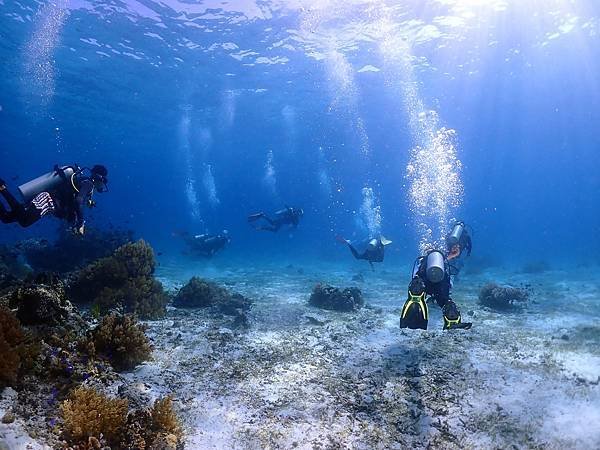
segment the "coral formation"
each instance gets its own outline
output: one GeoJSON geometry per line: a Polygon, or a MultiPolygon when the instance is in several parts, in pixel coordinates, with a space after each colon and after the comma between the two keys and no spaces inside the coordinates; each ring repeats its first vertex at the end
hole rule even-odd
{"type": "Polygon", "coordinates": [[[129,402],[125,399],[111,399],[91,388],[81,386],[72,392],[71,396],[60,405],[60,409],[64,424],[65,439],[73,443],[89,442],[89,438],[105,439],[110,443],[120,443],[121,432],[126,422],[129,402]]]}
{"type": "Polygon", "coordinates": [[[8,308],[0,307],[0,388],[5,386],[14,384],[16,382],[18,373],[21,366],[21,359],[25,337],[24,333],[18,321],[8,308]]]}
{"type": "Polygon", "coordinates": [[[42,274],[27,279],[16,288],[9,297],[10,307],[17,309],[17,317],[23,325],[55,325],[64,322],[73,312],[73,307],[66,296],[64,284],[58,279],[50,275],[42,274]]]}
{"type": "Polygon", "coordinates": [[[518,308],[524,306],[529,299],[530,293],[527,288],[516,288],[508,286],[503,286],[493,283],[487,283],[481,290],[479,294],[479,303],[490,308],[498,310],[508,310],[518,308]]]}
{"type": "Polygon", "coordinates": [[[145,327],[137,323],[132,315],[118,315],[113,313],[103,318],[99,326],[89,333],[81,343],[81,347],[91,356],[100,356],[108,359],[113,367],[119,371],[130,370],[150,358],[152,350],[150,343],[145,333],[145,327]]]}
{"type": "Polygon", "coordinates": [[[364,305],[364,301],[361,290],[355,287],[340,289],[324,284],[317,284],[314,288],[309,300],[309,304],[323,309],[348,312],[358,310],[364,305]]]}
{"type": "Polygon", "coordinates": [[[169,299],[162,286],[153,276],[155,265],[154,253],[151,247],[142,240],[132,243],[125,244],[117,249],[112,256],[103,258],[88,266],[79,272],[71,286],[70,292],[74,300],[80,303],[91,303],[98,306],[103,314],[114,308],[122,308],[129,313],[134,313],[144,319],[154,319],[164,316],[166,309],[166,305],[169,299]]]}
{"type": "Polygon", "coordinates": [[[46,240],[29,240],[21,242],[19,246],[25,258],[35,271],[53,271],[63,273],[83,267],[90,262],[109,255],[119,247],[133,240],[133,232],[115,228],[104,230],[93,228],[88,228],[84,238],[74,234],[61,227],[57,241],[52,244],[46,240]]]}
{"type": "Polygon", "coordinates": [[[224,288],[212,282],[204,280],[198,277],[193,277],[186,285],[182,287],[174,299],[174,306],[179,307],[216,307],[218,311],[224,314],[237,316],[242,311],[248,310],[251,305],[251,300],[237,293],[230,293],[224,288]]]}
{"type": "Polygon", "coordinates": [[[152,408],[143,408],[132,411],[128,416],[121,443],[121,448],[141,450],[165,450],[176,449],[182,436],[182,429],[179,421],[173,409],[171,397],[168,396],[164,398],[156,400],[152,408]]]}

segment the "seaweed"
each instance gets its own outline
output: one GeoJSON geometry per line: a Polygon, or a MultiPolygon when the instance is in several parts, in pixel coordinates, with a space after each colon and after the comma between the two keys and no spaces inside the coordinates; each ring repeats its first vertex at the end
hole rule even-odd
{"type": "Polygon", "coordinates": [[[364,305],[364,301],[361,290],[355,287],[340,289],[321,283],[315,286],[309,300],[310,305],[324,309],[347,312],[359,310],[364,305]]]}
{"type": "Polygon", "coordinates": [[[118,371],[130,370],[151,357],[152,347],[145,333],[145,327],[137,323],[132,315],[124,315],[110,314],[102,319],[100,325],[90,332],[80,344],[81,348],[93,357],[100,356],[108,359],[113,367],[118,371]]]}
{"type": "Polygon", "coordinates": [[[61,403],[60,409],[63,420],[65,437],[69,442],[76,444],[90,442],[90,438],[100,439],[104,438],[110,443],[118,443],[121,439],[121,432],[127,420],[128,403],[127,399],[112,399],[91,388],[80,386],[71,393],[70,398],[61,403]]]}
{"type": "Polygon", "coordinates": [[[490,308],[503,311],[517,309],[525,305],[529,299],[530,295],[530,291],[525,288],[516,288],[508,286],[501,286],[495,283],[488,283],[480,290],[479,297],[479,303],[490,308]]]}
{"type": "Polygon", "coordinates": [[[78,273],[70,288],[70,293],[74,301],[81,303],[91,303],[97,307],[101,313],[105,314],[116,308],[123,308],[126,312],[135,314],[144,319],[156,319],[164,316],[169,299],[162,286],[153,276],[155,268],[155,262],[153,250],[148,244],[141,240],[134,243],[125,244],[117,249],[112,256],[103,258],[89,265],[78,273]]]}
{"type": "Polygon", "coordinates": [[[13,315],[11,311],[4,307],[0,307],[0,388],[5,386],[12,385],[17,381],[17,376],[22,363],[22,353],[24,348],[25,334],[17,318],[13,315]]]}

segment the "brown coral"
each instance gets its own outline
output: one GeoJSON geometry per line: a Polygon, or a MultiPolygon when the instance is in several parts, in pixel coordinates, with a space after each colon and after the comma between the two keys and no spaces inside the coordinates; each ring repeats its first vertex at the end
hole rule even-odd
{"type": "Polygon", "coordinates": [[[115,443],[120,441],[121,432],[126,422],[128,406],[128,401],[124,399],[111,399],[93,389],[81,386],[73,391],[69,399],[65,400],[60,407],[67,439],[72,442],[89,442],[89,437],[99,438],[103,437],[110,443],[115,443]]]}
{"type": "Polygon", "coordinates": [[[150,450],[167,450],[176,448],[182,436],[182,429],[179,421],[173,409],[172,398],[168,396],[164,398],[156,400],[152,408],[141,409],[132,412],[128,415],[127,422],[121,445],[123,449],[150,450]]]}
{"type": "Polygon", "coordinates": [[[168,396],[162,399],[156,400],[151,411],[152,424],[152,428],[154,432],[161,434],[175,435],[175,436],[180,437],[182,433],[180,423],[173,409],[172,397],[168,396]]]}
{"type": "Polygon", "coordinates": [[[81,303],[92,303],[99,306],[101,312],[105,313],[116,307],[123,307],[126,312],[134,313],[145,319],[153,319],[161,317],[165,314],[168,297],[160,283],[152,277],[156,266],[152,248],[142,240],[133,243],[129,243],[118,248],[112,256],[100,259],[79,272],[71,287],[71,294],[74,300],[81,303]]]}
{"type": "Polygon", "coordinates": [[[24,348],[23,345],[25,338],[24,333],[18,321],[9,309],[0,306],[0,388],[6,385],[11,385],[16,382],[18,373],[21,366],[21,354],[24,348]]]}
{"type": "Polygon", "coordinates": [[[92,356],[101,356],[107,358],[116,370],[121,371],[126,370],[130,370],[142,362],[149,359],[151,355],[152,349],[151,345],[145,333],[145,327],[137,323],[134,317],[130,315],[122,315],[113,314],[105,316],[99,326],[89,333],[82,345],[92,356]]]}

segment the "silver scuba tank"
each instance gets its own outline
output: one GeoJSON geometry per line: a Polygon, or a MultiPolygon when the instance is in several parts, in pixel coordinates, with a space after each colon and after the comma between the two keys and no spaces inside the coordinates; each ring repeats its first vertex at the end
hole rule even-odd
{"type": "Polygon", "coordinates": [[[444,257],[442,253],[436,250],[431,252],[427,255],[426,268],[426,275],[428,280],[433,283],[437,283],[443,280],[445,275],[445,266],[444,257]]]}
{"type": "Polygon", "coordinates": [[[454,226],[451,233],[450,234],[447,239],[447,244],[448,242],[449,247],[453,247],[455,245],[459,244],[461,238],[464,230],[464,223],[460,222],[459,222],[454,225],[454,226]]]}
{"type": "Polygon", "coordinates": [[[58,170],[54,170],[38,177],[19,186],[18,189],[25,203],[29,202],[37,195],[42,192],[50,192],[59,187],[61,183],[65,182],[65,177],[64,179],[59,170],[63,171],[64,175],[69,183],[72,176],[75,172],[74,168],[70,166],[63,166],[58,170]]]}

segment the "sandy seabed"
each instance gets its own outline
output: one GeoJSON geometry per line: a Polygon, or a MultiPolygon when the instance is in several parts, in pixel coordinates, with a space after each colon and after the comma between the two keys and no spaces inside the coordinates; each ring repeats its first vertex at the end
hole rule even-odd
{"type": "MultiPolygon", "coordinates": [[[[380,448],[557,448],[600,449],[600,280],[595,273],[551,271],[539,274],[522,274],[493,270],[475,275],[466,273],[454,287],[453,297],[463,312],[463,320],[474,322],[471,330],[442,331],[441,311],[432,303],[428,331],[399,329],[399,311],[405,298],[407,271],[382,268],[375,272],[361,271],[365,281],[352,281],[358,270],[309,267],[223,269],[167,265],[161,267],[157,276],[168,287],[179,287],[193,275],[204,276],[253,299],[247,331],[232,327],[232,319],[206,310],[169,308],[166,319],[146,323],[155,348],[154,360],[125,375],[122,381],[143,397],[153,399],[171,392],[186,431],[186,449],[346,448],[367,449],[380,448]],[[306,305],[313,286],[321,280],[337,286],[359,286],[363,291],[367,306],[354,314],[324,311],[306,305]],[[494,312],[476,303],[479,290],[488,280],[515,285],[530,283],[535,294],[523,312],[494,312]]],[[[45,448],[26,435],[18,420],[10,425],[0,424],[0,448],[21,449],[45,448]]]]}

